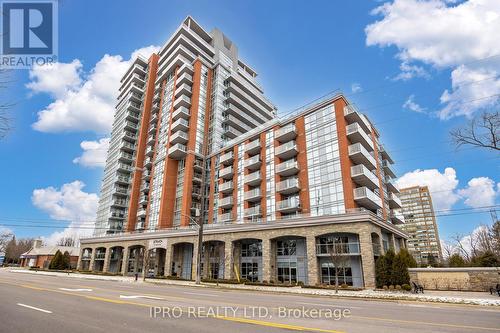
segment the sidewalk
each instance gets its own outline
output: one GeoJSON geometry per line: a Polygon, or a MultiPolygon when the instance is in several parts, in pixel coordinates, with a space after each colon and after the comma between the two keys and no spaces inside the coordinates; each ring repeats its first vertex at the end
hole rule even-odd
{"type": "MultiPolygon", "coordinates": [[[[185,286],[204,288],[217,288],[239,290],[244,290],[293,294],[341,297],[371,299],[396,300],[458,304],[464,304],[488,306],[500,306],[500,297],[484,292],[435,291],[426,291],[425,294],[415,294],[403,292],[393,292],[369,290],[354,291],[346,290],[340,290],[336,295],[334,290],[294,287],[257,286],[236,284],[210,283],[205,283],[198,285],[191,281],[183,281],[163,279],[148,279],[145,283],[185,286]]],[[[43,271],[33,271],[18,269],[11,269],[10,272],[52,276],[61,276],[75,278],[97,280],[113,281],[129,283],[143,283],[142,277],[136,282],[134,277],[112,276],[105,276],[89,274],[49,272],[43,271]]]]}

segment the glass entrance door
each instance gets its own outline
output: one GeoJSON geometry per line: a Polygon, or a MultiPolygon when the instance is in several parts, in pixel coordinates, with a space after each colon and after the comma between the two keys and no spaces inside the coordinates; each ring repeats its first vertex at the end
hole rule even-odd
{"type": "Polygon", "coordinates": [[[277,266],[278,270],[278,281],[285,283],[296,283],[297,281],[297,263],[294,261],[291,261],[287,262],[278,262],[277,266]]]}

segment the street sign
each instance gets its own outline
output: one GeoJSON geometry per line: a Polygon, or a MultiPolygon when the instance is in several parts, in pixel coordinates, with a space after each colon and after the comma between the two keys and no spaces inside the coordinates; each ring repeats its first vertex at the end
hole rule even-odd
{"type": "Polygon", "coordinates": [[[0,252],[0,266],[3,265],[5,258],[5,252],[0,252]]]}

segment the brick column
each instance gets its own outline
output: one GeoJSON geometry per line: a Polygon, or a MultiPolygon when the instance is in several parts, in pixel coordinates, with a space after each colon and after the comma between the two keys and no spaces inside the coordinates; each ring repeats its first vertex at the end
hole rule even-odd
{"type": "Polygon", "coordinates": [[[166,276],[170,276],[172,272],[171,273],[172,267],[172,262],[174,246],[173,245],[169,245],[167,240],[167,246],[165,262],[164,269],[164,275],[166,276]]]}
{"type": "Polygon", "coordinates": [[[307,258],[307,268],[308,276],[307,285],[314,285],[318,284],[318,262],[316,254],[316,236],[307,236],[306,240],[307,258]]]}
{"type": "Polygon", "coordinates": [[[104,256],[103,272],[108,272],[109,268],[110,255],[111,249],[111,248],[106,248],[105,257],[104,256]]]}
{"type": "MultiPolygon", "coordinates": [[[[196,280],[197,272],[198,254],[198,242],[197,237],[196,239],[193,243],[193,249],[192,268],[191,279],[196,280]]],[[[206,268],[205,266],[205,270],[206,272],[206,268]]]]}
{"type": "Polygon", "coordinates": [[[262,239],[262,279],[268,282],[272,280],[271,271],[271,240],[269,239],[262,239]]]}
{"type": "Polygon", "coordinates": [[[364,228],[360,231],[359,236],[360,246],[363,276],[364,287],[368,289],[369,288],[375,288],[375,264],[372,244],[371,239],[371,233],[369,228],[364,228]]]}
{"type": "Polygon", "coordinates": [[[94,264],[95,260],[96,250],[94,247],[92,250],[91,257],[89,265],[89,271],[94,271],[94,264]]]}
{"type": "Polygon", "coordinates": [[[83,248],[80,249],[79,258],[77,264],[77,270],[81,270],[82,262],[83,253],[85,249],[83,248]]]}
{"type": "Polygon", "coordinates": [[[224,279],[232,279],[234,275],[233,272],[233,265],[232,267],[233,258],[232,251],[233,245],[231,240],[227,240],[224,244],[224,266],[225,264],[224,271],[224,279]]]}
{"type": "Polygon", "coordinates": [[[393,249],[396,253],[395,238],[394,234],[390,233],[392,234],[389,234],[389,247],[393,249]]]}
{"type": "Polygon", "coordinates": [[[121,272],[123,276],[126,276],[128,269],[129,250],[129,248],[128,247],[124,247],[122,259],[123,260],[122,265],[122,272],[121,272]]]}

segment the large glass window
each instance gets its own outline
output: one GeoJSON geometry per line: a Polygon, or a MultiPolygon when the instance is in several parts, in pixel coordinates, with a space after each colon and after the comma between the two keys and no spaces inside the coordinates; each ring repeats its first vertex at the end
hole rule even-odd
{"type": "Polygon", "coordinates": [[[338,285],[346,284],[352,286],[353,284],[352,275],[352,271],[351,267],[339,267],[337,271],[332,263],[323,263],[321,266],[321,279],[322,283],[327,284],[335,285],[335,277],[338,272],[338,285]]]}
{"type": "Polygon", "coordinates": [[[288,262],[278,262],[277,266],[278,280],[279,281],[285,283],[296,283],[297,281],[297,263],[292,261],[288,262]]]}
{"type": "Polygon", "coordinates": [[[281,241],[277,241],[277,255],[280,256],[291,256],[296,255],[297,244],[297,240],[279,240],[281,241]]]}
{"type": "Polygon", "coordinates": [[[258,281],[258,263],[241,263],[241,278],[253,282],[258,281]]]}

